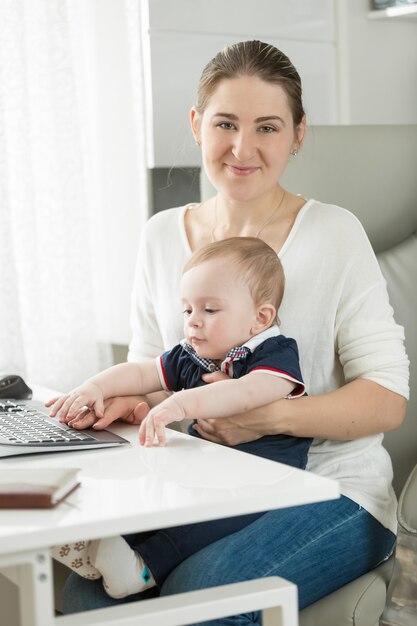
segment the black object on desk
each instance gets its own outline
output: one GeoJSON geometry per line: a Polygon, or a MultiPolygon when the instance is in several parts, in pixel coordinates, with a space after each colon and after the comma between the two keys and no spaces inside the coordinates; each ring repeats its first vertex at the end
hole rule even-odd
{"type": "Polygon", "coordinates": [[[27,399],[32,399],[32,391],[25,382],[21,376],[15,375],[8,375],[0,379],[0,398],[27,399]]]}

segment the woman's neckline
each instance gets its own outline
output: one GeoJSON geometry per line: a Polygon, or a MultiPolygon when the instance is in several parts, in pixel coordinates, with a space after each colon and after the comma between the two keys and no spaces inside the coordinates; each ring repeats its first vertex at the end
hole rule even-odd
{"type": "MultiPolygon", "coordinates": [[[[311,198],[306,200],[303,206],[301,207],[296,216],[293,224],[278,254],[281,258],[285,253],[295,235],[301,221],[306,212],[315,201],[315,200],[311,198]]],[[[193,254],[188,238],[185,226],[185,217],[188,210],[197,206],[201,203],[197,202],[191,202],[183,206],[180,215],[180,230],[183,243],[188,255],[193,254]]]]}

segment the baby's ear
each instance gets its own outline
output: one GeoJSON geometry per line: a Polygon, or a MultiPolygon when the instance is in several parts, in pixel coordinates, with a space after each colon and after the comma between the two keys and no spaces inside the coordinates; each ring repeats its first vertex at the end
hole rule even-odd
{"type": "Polygon", "coordinates": [[[259,333],[268,328],[272,325],[276,317],[276,310],[274,306],[270,303],[266,303],[259,306],[256,313],[256,320],[251,330],[254,335],[259,333]]]}

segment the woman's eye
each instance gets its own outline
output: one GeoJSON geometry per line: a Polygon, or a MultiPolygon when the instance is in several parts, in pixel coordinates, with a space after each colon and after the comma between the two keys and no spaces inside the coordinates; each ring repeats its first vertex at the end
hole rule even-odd
{"type": "Polygon", "coordinates": [[[231,130],[235,129],[235,125],[229,122],[223,122],[218,125],[218,126],[226,130],[231,130]]]}
{"type": "Polygon", "coordinates": [[[263,126],[258,129],[258,130],[263,133],[272,133],[276,131],[277,129],[271,126],[263,126]]]}
{"type": "Polygon", "coordinates": [[[218,311],[210,308],[207,308],[205,309],[206,313],[210,314],[214,314],[218,311]]]}

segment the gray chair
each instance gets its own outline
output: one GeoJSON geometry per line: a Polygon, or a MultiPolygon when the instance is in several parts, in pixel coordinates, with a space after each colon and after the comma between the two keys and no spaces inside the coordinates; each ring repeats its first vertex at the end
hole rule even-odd
{"type": "Polygon", "coordinates": [[[303,149],[287,170],[283,183],[287,188],[302,195],[341,205],[355,213],[364,225],[378,258],[387,283],[397,322],[405,327],[407,351],[411,362],[411,394],[405,422],[400,428],[385,435],[384,444],[392,457],[394,468],[394,485],[398,496],[403,488],[398,510],[399,534],[396,555],[377,568],[300,612],[300,626],[410,626],[417,623],[417,469],[412,472],[417,460],[417,261],[417,126],[343,126],[311,127],[303,149]]]}

